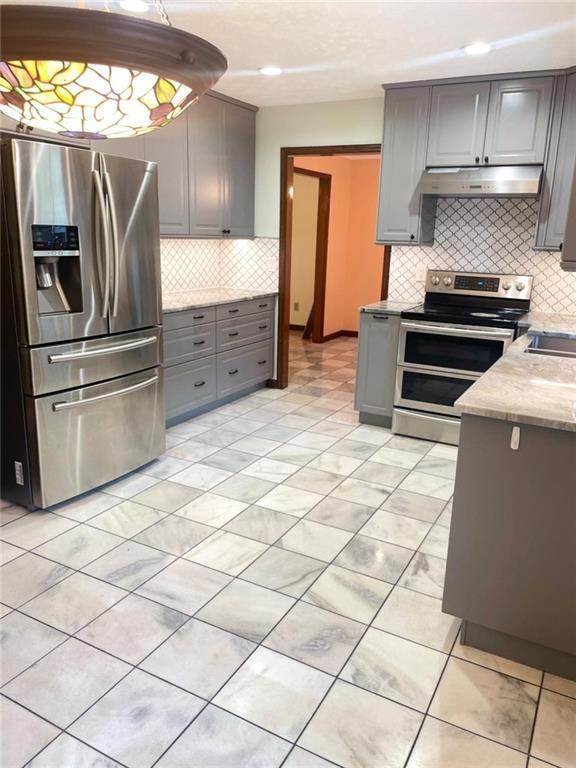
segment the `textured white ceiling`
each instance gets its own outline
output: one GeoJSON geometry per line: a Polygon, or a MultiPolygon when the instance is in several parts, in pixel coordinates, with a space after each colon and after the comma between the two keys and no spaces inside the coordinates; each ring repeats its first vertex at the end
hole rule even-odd
{"type": "MultiPolygon", "coordinates": [[[[576,2],[494,2],[490,0],[450,2],[390,2],[377,0],[163,0],[173,25],[204,37],[221,48],[228,59],[229,69],[218,85],[216,90],[257,105],[274,105],[377,97],[381,94],[380,83],[431,78],[564,67],[576,64],[576,2]],[[487,55],[478,57],[464,56],[462,46],[475,41],[489,41],[495,49],[487,55]],[[257,68],[267,64],[282,66],[286,73],[270,79],[257,74],[257,68]]],[[[48,4],[80,5],[79,0],[48,0],[48,4]]],[[[150,0],[151,11],[144,16],[155,21],[154,0],[150,0]]],[[[90,7],[105,6],[100,0],[87,0],[90,7]]]]}

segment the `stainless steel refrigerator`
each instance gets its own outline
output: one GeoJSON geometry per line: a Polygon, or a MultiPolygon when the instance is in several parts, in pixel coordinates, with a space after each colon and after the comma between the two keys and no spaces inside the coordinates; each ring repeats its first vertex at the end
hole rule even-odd
{"type": "Polygon", "coordinates": [[[30,507],[48,507],[106,483],[160,456],[165,446],[158,205],[156,165],[85,150],[22,140],[2,141],[2,497],[30,507]]]}

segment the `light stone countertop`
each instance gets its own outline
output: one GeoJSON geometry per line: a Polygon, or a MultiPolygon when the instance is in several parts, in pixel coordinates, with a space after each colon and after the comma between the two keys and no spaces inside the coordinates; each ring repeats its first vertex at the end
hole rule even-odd
{"type": "Polygon", "coordinates": [[[538,312],[532,311],[525,314],[519,322],[519,326],[524,328],[529,327],[528,333],[532,335],[549,335],[567,337],[571,337],[576,336],[576,315],[572,314],[561,314],[538,312]]]}
{"type": "Polygon", "coordinates": [[[535,319],[527,334],[520,336],[508,349],[505,354],[468,389],[455,403],[457,410],[463,413],[563,430],[576,432],[576,358],[549,356],[524,352],[532,340],[532,335],[551,335],[576,338],[576,316],[531,314],[535,319]]]}
{"type": "Polygon", "coordinates": [[[277,291],[257,291],[248,289],[216,288],[168,293],[163,293],[162,300],[162,306],[163,312],[173,312],[228,303],[277,295],[277,291]]]}
{"type": "Polygon", "coordinates": [[[390,300],[384,300],[367,305],[363,305],[359,308],[360,312],[364,312],[383,311],[393,315],[398,315],[403,311],[416,306],[422,302],[412,301],[390,300]]]}

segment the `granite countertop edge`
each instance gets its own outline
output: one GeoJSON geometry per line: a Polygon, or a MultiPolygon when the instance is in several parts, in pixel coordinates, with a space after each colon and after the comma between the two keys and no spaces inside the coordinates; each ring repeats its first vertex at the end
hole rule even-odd
{"type": "Polygon", "coordinates": [[[163,295],[162,313],[171,313],[200,308],[215,306],[273,296],[277,296],[279,291],[258,291],[247,289],[198,289],[197,291],[179,292],[163,295]]]}
{"type": "Polygon", "coordinates": [[[361,306],[359,308],[360,313],[383,311],[393,315],[400,315],[402,311],[404,311],[416,306],[419,302],[412,300],[413,301],[403,300],[388,299],[361,306]]]}

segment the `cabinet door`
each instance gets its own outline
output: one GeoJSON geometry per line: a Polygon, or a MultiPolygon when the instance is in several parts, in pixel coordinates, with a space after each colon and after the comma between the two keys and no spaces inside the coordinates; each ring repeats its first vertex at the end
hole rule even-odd
{"type": "Polygon", "coordinates": [[[95,140],[91,142],[91,147],[94,151],[109,155],[141,160],[145,160],[145,139],[143,135],[135,137],[120,139],[105,139],[95,140]]]}
{"type": "Polygon", "coordinates": [[[225,161],[223,149],[224,111],[226,103],[218,99],[204,95],[198,103],[188,108],[188,148],[190,211],[190,235],[202,237],[221,237],[225,228],[224,208],[225,202],[225,188],[224,173],[225,161]]]}
{"type": "Polygon", "coordinates": [[[400,317],[389,315],[384,312],[362,313],[360,325],[355,408],[361,412],[391,418],[394,401],[394,392],[400,317]]]}
{"type": "Polygon", "coordinates": [[[160,235],[187,235],[189,231],[188,158],[187,117],[183,115],[167,125],[146,135],[144,139],[146,160],[158,163],[158,184],[160,227],[160,235]]]}
{"type": "Polygon", "coordinates": [[[531,78],[509,81],[495,81],[491,83],[490,100],[483,162],[493,165],[524,164],[542,163],[544,160],[550,117],[554,77],[531,78]]]}
{"type": "Polygon", "coordinates": [[[430,90],[429,86],[388,90],[385,95],[384,128],[381,159],[381,169],[377,232],[377,241],[385,243],[403,243],[420,242],[421,226],[421,196],[417,192],[417,185],[425,166],[430,90]]]}
{"type": "Polygon", "coordinates": [[[231,237],[254,237],[254,195],[255,173],[255,111],[230,103],[224,103],[224,121],[225,143],[224,149],[226,202],[225,225],[231,237]]]}
{"type": "Polygon", "coordinates": [[[431,166],[477,165],[482,161],[490,88],[490,82],[433,86],[432,90],[430,122],[426,165],[431,166]]]}

